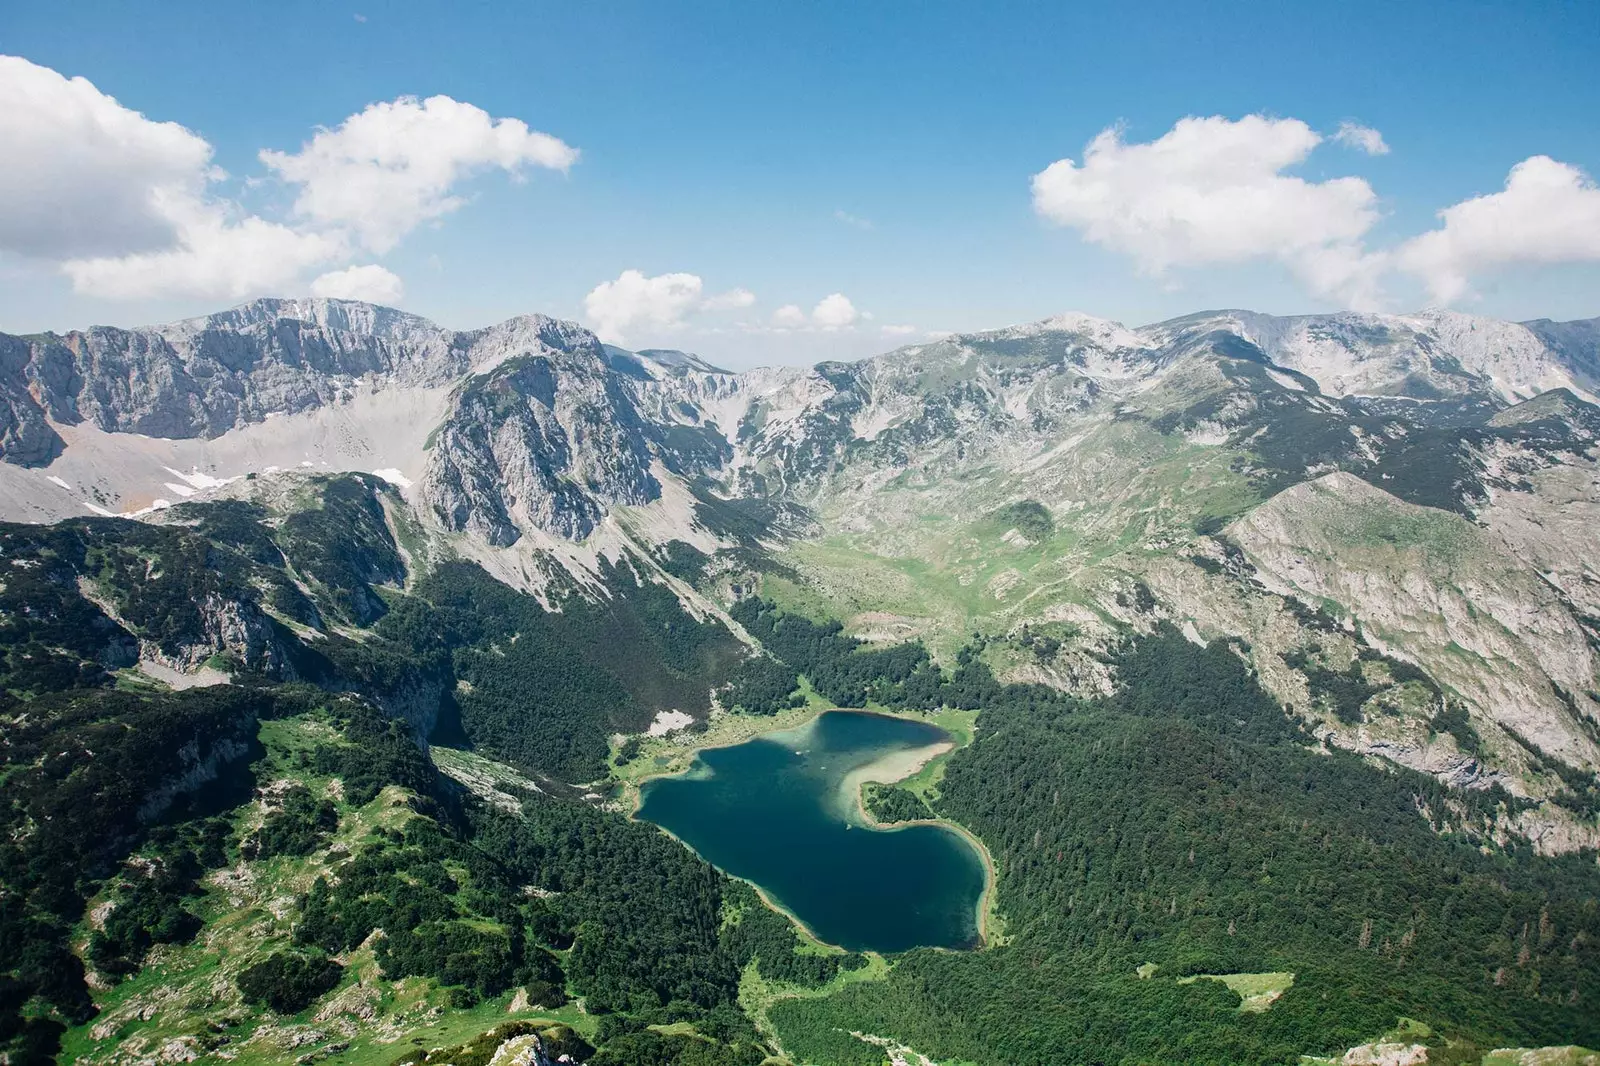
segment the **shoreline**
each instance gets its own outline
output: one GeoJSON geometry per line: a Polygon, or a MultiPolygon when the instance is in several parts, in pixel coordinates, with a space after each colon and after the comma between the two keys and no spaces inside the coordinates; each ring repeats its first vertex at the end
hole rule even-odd
{"type": "MultiPolygon", "coordinates": [[[[867,783],[894,784],[912,777],[936,760],[957,750],[957,744],[953,738],[919,748],[913,748],[891,753],[846,773],[841,782],[841,790],[850,796],[856,809],[864,814],[861,797],[862,790],[867,783]]],[[[864,819],[862,824],[872,826],[872,821],[864,819]]]]}
{"type": "MultiPolygon", "coordinates": [[[[912,776],[923,767],[919,766],[909,773],[892,781],[866,779],[856,784],[854,798],[855,806],[864,826],[873,831],[892,832],[900,828],[914,826],[932,826],[950,831],[963,838],[976,851],[984,870],[984,885],[977,902],[976,927],[979,949],[992,946],[990,942],[990,904],[997,889],[998,868],[989,850],[979,837],[968,828],[956,822],[936,817],[916,819],[892,823],[883,823],[876,820],[865,807],[863,787],[868,782],[891,785],[912,776]]],[[[959,750],[953,743],[949,746],[951,751],[959,750]]]]}
{"type": "MultiPolygon", "coordinates": [[[[917,775],[926,767],[966,746],[953,734],[950,739],[920,748],[892,753],[846,774],[841,787],[848,790],[860,827],[872,832],[893,832],[914,826],[928,826],[947,830],[962,838],[976,852],[984,873],[984,884],[975,905],[976,944],[971,948],[934,947],[934,950],[980,950],[991,946],[990,911],[998,880],[998,868],[988,848],[976,834],[958,823],[936,817],[893,823],[879,823],[865,810],[863,788],[868,782],[891,785],[917,775]]],[[[830,711],[865,714],[927,723],[927,718],[919,714],[857,708],[828,707],[815,709],[793,724],[777,724],[770,729],[690,747],[673,758],[672,763],[684,762],[621,780],[629,818],[636,821],[643,802],[642,788],[650,780],[681,776],[690,771],[701,752],[734,747],[764,737],[805,728],[830,711]]],[[[850,950],[821,939],[800,917],[774,900],[762,886],[717,867],[720,873],[750,886],[768,908],[787,917],[815,944],[842,952],[850,950]]],[[[692,852],[699,853],[669,829],[648,822],[692,852]]]]}

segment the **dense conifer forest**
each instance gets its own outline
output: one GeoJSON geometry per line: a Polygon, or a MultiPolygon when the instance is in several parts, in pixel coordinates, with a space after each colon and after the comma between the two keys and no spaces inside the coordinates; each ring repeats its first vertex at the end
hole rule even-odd
{"type": "Polygon", "coordinates": [[[1600,984],[1600,888],[1591,857],[1548,859],[1486,851],[1458,835],[1432,833],[1417,809],[1444,807],[1443,787],[1422,775],[1376,768],[1347,753],[1320,750],[1257,686],[1226,643],[1200,649],[1170,630],[1132,645],[1117,662],[1123,686],[1114,697],[1066,709],[997,697],[985,702],[976,743],[951,758],[934,810],[975,830],[995,853],[1010,944],[980,953],[911,952],[884,983],[856,985],[825,999],[785,1002],[773,1012],[793,1051],[828,1061],[876,1063],[876,1050],[839,1037],[838,1024],[878,1026],[929,1055],[1017,1063],[1092,1062],[1123,1058],[1216,1063],[1282,1062],[1308,1050],[1338,1050],[1388,1030],[1402,1017],[1420,1019],[1482,1049],[1500,1041],[1592,1044],[1600,1035],[1593,999],[1600,984]],[[1186,975],[1294,972],[1294,983],[1266,1012],[1240,1013],[1236,996],[1216,982],[1176,983],[1186,975]],[[1146,963],[1157,964],[1153,977],[1135,974],[1146,963]]]}

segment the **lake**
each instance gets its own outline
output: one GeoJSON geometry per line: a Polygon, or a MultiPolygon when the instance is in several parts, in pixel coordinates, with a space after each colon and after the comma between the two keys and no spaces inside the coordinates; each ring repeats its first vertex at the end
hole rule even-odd
{"type": "Polygon", "coordinates": [[[638,817],[663,827],[721,870],[755,884],[824,941],[852,950],[902,951],[919,946],[971,947],[978,941],[977,912],[987,875],[974,844],[953,829],[920,823],[886,830],[866,826],[856,800],[861,781],[901,778],[952,743],[948,733],[931,724],[866,712],[829,710],[799,728],[772,732],[735,746],[703,750],[686,773],[644,783],[638,817]]]}

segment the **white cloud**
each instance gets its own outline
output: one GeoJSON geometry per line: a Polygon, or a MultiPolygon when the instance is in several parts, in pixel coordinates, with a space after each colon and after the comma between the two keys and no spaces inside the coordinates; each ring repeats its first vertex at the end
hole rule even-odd
{"type": "Polygon", "coordinates": [[[919,332],[918,327],[907,324],[886,324],[881,327],[881,333],[886,336],[896,337],[897,336],[907,336],[915,334],[919,332]]]}
{"type": "Polygon", "coordinates": [[[702,305],[705,310],[726,310],[747,308],[753,305],[756,300],[755,294],[749,290],[741,287],[730,290],[724,293],[714,295],[706,299],[702,305]]]}
{"type": "Polygon", "coordinates": [[[59,265],[77,291],[104,298],[125,300],[152,299],[179,295],[237,301],[269,292],[281,292],[299,288],[299,278],[307,270],[345,256],[345,246],[336,236],[300,232],[254,216],[233,222],[219,206],[199,204],[185,207],[176,245],[165,250],[124,255],[67,260],[59,265]]]}
{"type": "Polygon", "coordinates": [[[772,316],[772,324],[779,329],[796,329],[803,328],[808,322],[805,312],[798,305],[789,304],[782,306],[775,310],[772,316]]]}
{"type": "MultiPolygon", "coordinates": [[[[858,321],[872,319],[871,315],[858,310],[844,294],[836,292],[826,296],[815,305],[809,315],[798,304],[790,304],[779,307],[772,315],[770,329],[779,331],[818,330],[829,332],[852,329],[858,321]]],[[[886,326],[886,332],[894,328],[886,326]]]]}
{"type": "Polygon", "coordinates": [[[1378,130],[1349,120],[1342,122],[1333,136],[1334,141],[1346,147],[1356,149],[1372,156],[1387,155],[1391,150],[1378,130]]]}
{"type": "Polygon", "coordinates": [[[389,306],[397,305],[403,299],[404,287],[402,278],[380,265],[368,264],[355,266],[323,274],[311,282],[310,291],[313,296],[341,299],[359,300],[389,306]]]}
{"type": "Polygon", "coordinates": [[[70,78],[17,57],[0,56],[0,143],[5,146],[5,164],[0,166],[0,249],[49,260],[148,251],[171,245],[177,234],[172,205],[196,200],[212,174],[212,148],[203,138],[175,123],[154,122],[103,94],[84,78],[70,78]]]}
{"type": "Polygon", "coordinates": [[[1234,122],[1223,117],[1185,118],[1158,140],[1142,144],[1125,144],[1118,128],[1106,129],[1086,147],[1081,165],[1068,158],[1057,161],[1031,179],[1035,210],[1048,220],[1077,229],[1090,242],[1130,256],[1147,273],[1160,278],[1173,268],[1266,259],[1281,261],[1316,293],[1356,306],[1374,305],[1382,259],[1365,252],[1361,242],[1378,218],[1376,194],[1365,180],[1351,176],[1314,182],[1282,172],[1304,161],[1323,138],[1302,121],[1250,115],[1234,122]]]}
{"type": "Polygon", "coordinates": [[[1422,278],[1435,299],[1449,303],[1469,292],[1471,276],[1513,264],[1553,264],[1600,260],[1600,187],[1579,169],[1546,156],[1534,156],[1512,167],[1502,191],[1470,199],[1439,211],[1442,227],[1407,241],[1396,255],[1400,268],[1422,278]]]}
{"type": "Polygon", "coordinates": [[[825,297],[814,308],[811,315],[812,322],[818,327],[825,330],[836,330],[851,327],[861,315],[844,294],[835,292],[825,297]]]}
{"type": "Polygon", "coordinates": [[[587,319],[597,333],[608,338],[621,339],[636,325],[671,328],[681,325],[685,317],[702,303],[703,279],[691,273],[673,273],[647,277],[637,270],[622,271],[617,279],[600,283],[585,297],[585,311],[587,319]]]}
{"type": "MultiPolygon", "coordinates": [[[[300,189],[293,223],[257,217],[214,191],[225,175],[212,164],[213,148],[203,137],[173,122],[156,122],[120,104],[84,78],[69,78],[20,58],[0,56],[0,142],[8,151],[0,171],[0,250],[49,264],[67,276],[77,291],[118,300],[184,296],[237,300],[272,292],[303,291],[306,272],[346,262],[361,245],[384,251],[420,221],[447,213],[461,204],[453,186],[476,171],[498,167],[518,176],[527,164],[565,170],[576,158],[576,150],[513,119],[492,120],[481,109],[443,97],[375,104],[332,130],[321,130],[297,153],[262,152],[263,162],[300,189]]],[[[399,295],[398,283],[380,279],[375,266],[325,275],[316,284],[363,284],[374,293],[399,295]]]]}
{"type": "Polygon", "coordinates": [[[0,142],[8,147],[7,165],[0,167],[0,249],[55,264],[78,291],[108,298],[135,299],[179,294],[232,300],[274,289],[293,288],[302,270],[342,257],[345,248],[339,235],[301,232],[242,212],[207,193],[210,185],[224,176],[212,164],[212,148],[204,138],[174,123],[153,121],[125,107],[83,78],[71,78],[16,57],[0,57],[0,142]]]}
{"type": "Polygon", "coordinates": [[[419,223],[455,211],[464,201],[452,191],[458,183],[478,171],[499,168],[519,177],[527,164],[565,172],[578,158],[578,151],[551,135],[529,129],[525,122],[512,118],[493,119],[483,109],[440,95],[420,101],[412,96],[370,105],[335,129],[322,129],[296,153],[263,150],[260,160],[287,181],[301,186],[294,207],[296,214],[321,225],[348,228],[367,248],[383,253],[419,223]]]}
{"type": "Polygon", "coordinates": [[[841,209],[834,212],[834,218],[844,224],[862,230],[872,230],[874,226],[870,219],[854,215],[841,209]]]}
{"type": "Polygon", "coordinates": [[[671,273],[650,277],[630,268],[616,279],[598,284],[585,298],[585,318],[597,333],[608,339],[621,340],[638,327],[671,330],[681,327],[690,316],[705,311],[718,311],[744,308],[755,304],[755,295],[747,289],[739,288],[703,297],[704,283],[699,276],[687,273],[671,273]]]}

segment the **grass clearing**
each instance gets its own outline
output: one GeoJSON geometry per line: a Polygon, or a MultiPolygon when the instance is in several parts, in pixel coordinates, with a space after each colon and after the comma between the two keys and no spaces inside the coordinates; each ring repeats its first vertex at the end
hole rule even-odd
{"type": "MultiPolygon", "coordinates": [[[[592,1036],[596,1021],[576,1006],[511,1010],[517,990],[463,1009],[452,1004],[452,992],[425,978],[385,979],[369,943],[338,957],[346,969],[339,985],[296,1016],[284,1016],[244,1004],[235,984],[240,971],[291,944],[297,897],[322,876],[332,875],[380,831],[396,830],[418,816],[411,808],[412,793],[391,784],[361,807],[344,803],[333,779],[309,773],[303,762],[320,745],[340,738],[320,713],[311,714],[261,722],[259,735],[265,751],[257,767],[262,786],[287,777],[303,781],[316,795],[334,797],[340,814],[339,826],[310,854],[243,861],[211,872],[203,882],[205,893],[187,905],[205,924],[194,942],[152,948],[140,973],[95,994],[100,1014],[64,1034],[62,1062],[105,1063],[228,1059],[245,1066],[286,1066],[311,1054],[354,1066],[387,1066],[408,1049],[459,1045],[508,1020],[550,1021],[592,1036]]],[[[236,835],[258,825],[264,808],[259,801],[241,806],[232,817],[236,835]]],[[[90,935],[86,920],[74,940],[82,945],[90,935]]]]}
{"type": "Polygon", "coordinates": [[[780,1000],[823,998],[851,985],[885,980],[892,967],[882,955],[874,952],[866,952],[867,965],[856,970],[842,970],[828,983],[815,989],[767,979],[760,974],[757,961],[751,960],[742,973],[738,998],[739,1005],[751,1019],[760,1034],[782,1050],[776,1031],[769,1019],[770,1008],[780,1000]]]}
{"type": "MultiPolygon", "coordinates": [[[[1192,984],[1200,980],[1214,980],[1222,983],[1241,997],[1239,1012],[1253,1013],[1267,1010],[1279,997],[1293,985],[1295,974],[1285,972],[1269,972],[1246,974],[1210,974],[1194,975],[1179,979],[1177,984],[1192,984]]],[[[1140,977],[1147,976],[1141,967],[1140,977]]]]}

